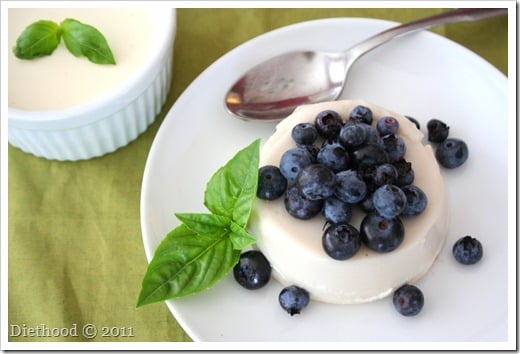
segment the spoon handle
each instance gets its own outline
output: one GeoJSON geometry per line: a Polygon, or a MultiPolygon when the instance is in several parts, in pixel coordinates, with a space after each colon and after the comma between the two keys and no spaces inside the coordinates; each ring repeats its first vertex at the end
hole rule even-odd
{"type": "Polygon", "coordinates": [[[417,20],[394,27],[379,33],[361,42],[347,50],[345,53],[351,60],[355,60],[367,52],[397,37],[407,34],[439,25],[457,22],[473,21],[500,16],[507,15],[508,8],[462,8],[417,20]]]}

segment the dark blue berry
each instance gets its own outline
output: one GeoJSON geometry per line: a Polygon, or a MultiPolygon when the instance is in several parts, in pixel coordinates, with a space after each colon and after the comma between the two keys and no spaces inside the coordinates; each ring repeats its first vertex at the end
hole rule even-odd
{"type": "Polygon", "coordinates": [[[279,302],[282,308],[286,311],[292,316],[300,313],[308,305],[310,300],[310,296],[308,292],[304,289],[295,285],[293,285],[283,288],[279,295],[279,302]]]}
{"type": "Polygon", "coordinates": [[[360,232],[362,242],[369,248],[377,252],[390,252],[396,249],[402,242],[404,238],[404,226],[401,220],[397,217],[393,219],[387,219],[375,213],[365,215],[361,223],[360,232]]]}
{"type": "Polygon", "coordinates": [[[284,203],[285,207],[289,214],[296,218],[306,220],[304,219],[309,219],[317,215],[322,211],[323,205],[323,200],[311,200],[302,195],[295,184],[287,189],[284,199],[284,203]]]}
{"type": "Polygon", "coordinates": [[[402,186],[401,188],[404,193],[406,197],[406,204],[405,208],[402,213],[403,216],[409,217],[418,215],[423,212],[427,205],[428,201],[427,197],[423,190],[418,187],[419,186],[413,185],[402,186]]]}
{"type": "Polygon", "coordinates": [[[412,168],[412,164],[404,159],[401,159],[397,161],[391,163],[396,168],[397,172],[397,179],[394,184],[398,186],[402,186],[412,184],[414,180],[415,174],[412,168]]]}
{"type": "Polygon", "coordinates": [[[389,116],[384,116],[378,120],[376,124],[376,128],[380,136],[384,136],[390,134],[396,134],[398,130],[399,126],[399,123],[396,118],[389,116]]]}
{"type": "Polygon", "coordinates": [[[344,148],[338,143],[329,143],[323,145],[319,151],[316,158],[316,162],[325,166],[329,168],[335,172],[346,170],[349,166],[350,159],[348,154],[344,148]]]}
{"type": "Polygon", "coordinates": [[[418,287],[409,284],[405,284],[396,290],[393,295],[393,304],[396,310],[401,314],[405,316],[414,316],[420,313],[424,305],[424,297],[422,291],[418,287]]]}
{"type": "Polygon", "coordinates": [[[313,162],[312,156],[307,149],[300,147],[296,147],[288,150],[282,155],[280,162],[280,170],[282,174],[287,180],[290,183],[294,183],[298,175],[303,168],[309,165],[313,162]]]}
{"type": "Polygon", "coordinates": [[[326,220],[331,223],[336,224],[343,223],[347,223],[351,220],[352,216],[352,208],[350,204],[346,203],[339,199],[335,197],[331,197],[325,200],[323,208],[323,215],[326,220]]]}
{"type": "Polygon", "coordinates": [[[345,223],[333,224],[326,229],[322,237],[322,246],[326,253],[332,258],[338,260],[345,260],[352,257],[359,249],[361,245],[361,240],[359,232],[356,228],[349,224],[345,223]]]}
{"type": "Polygon", "coordinates": [[[386,184],[378,188],[373,194],[373,203],[374,207],[379,214],[383,217],[388,219],[392,219],[399,215],[403,212],[405,208],[407,203],[407,199],[405,193],[398,186],[390,184],[386,184]]]}
{"type": "Polygon", "coordinates": [[[483,248],[481,243],[477,239],[468,235],[461,238],[454,243],[452,250],[452,252],[455,258],[459,263],[467,265],[471,265],[477,263],[482,258],[483,254],[483,248]]]}
{"type": "Polygon", "coordinates": [[[359,106],[354,107],[350,114],[349,115],[349,120],[361,122],[366,124],[371,125],[373,120],[373,115],[371,110],[367,107],[362,105],[357,105],[359,106]]]}
{"type": "Polygon", "coordinates": [[[312,164],[303,168],[297,177],[296,184],[300,193],[310,200],[315,200],[326,199],[334,194],[336,183],[336,175],[332,170],[321,164],[312,164]]]}
{"type": "Polygon", "coordinates": [[[261,199],[268,200],[275,200],[283,195],[287,187],[287,181],[280,171],[278,167],[270,165],[260,167],[258,174],[258,180],[257,197],[261,199]]]}
{"type": "Polygon", "coordinates": [[[368,132],[366,128],[367,124],[356,122],[347,122],[340,131],[339,136],[339,140],[343,147],[349,150],[353,149],[362,145],[365,143],[368,137],[368,132]]]}
{"type": "Polygon", "coordinates": [[[342,171],[336,174],[336,185],[335,196],[341,200],[347,203],[353,204],[358,202],[365,198],[367,191],[367,187],[365,182],[360,178],[355,170],[345,170],[347,171],[342,171]]]}
{"type": "Polygon", "coordinates": [[[456,168],[462,165],[467,159],[469,155],[468,147],[465,142],[459,139],[453,138],[448,138],[438,145],[435,152],[435,156],[437,160],[443,167],[451,169],[456,168]]]}
{"type": "Polygon", "coordinates": [[[241,254],[238,262],[233,269],[234,278],[240,285],[247,289],[252,290],[258,289],[267,284],[271,276],[271,267],[269,262],[263,254],[260,251],[253,250],[247,251],[241,254]]]}
{"type": "Polygon", "coordinates": [[[313,124],[309,123],[300,123],[294,126],[292,130],[291,135],[296,144],[303,145],[312,145],[317,140],[318,136],[318,132],[316,128],[313,124]]]}
{"type": "Polygon", "coordinates": [[[367,144],[355,150],[350,154],[351,162],[351,166],[354,168],[361,169],[370,166],[375,166],[380,164],[389,162],[388,157],[384,149],[379,145],[371,144],[367,144]]]}
{"type": "Polygon", "coordinates": [[[399,136],[394,134],[389,134],[382,137],[380,141],[380,144],[386,153],[388,157],[389,161],[397,161],[404,157],[406,150],[406,146],[403,139],[399,136]]]}
{"type": "Polygon", "coordinates": [[[389,163],[385,163],[375,167],[373,178],[373,183],[377,186],[381,186],[387,184],[393,184],[397,181],[398,175],[397,168],[396,170],[395,166],[389,163]]]}
{"type": "Polygon", "coordinates": [[[325,139],[335,138],[338,136],[341,129],[343,125],[343,121],[340,115],[336,111],[330,110],[326,110],[321,112],[316,116],[314,124],[320,136],[325,139]]]}
{"type": "Polygon", "coordinates": [[[427,124],[427,135],[429,141],[435,143],[439,143],[443,141],[448,137],[449,133],[449,128],[445,123],[440,120],[436,119],[430,119],[427,124]]]}

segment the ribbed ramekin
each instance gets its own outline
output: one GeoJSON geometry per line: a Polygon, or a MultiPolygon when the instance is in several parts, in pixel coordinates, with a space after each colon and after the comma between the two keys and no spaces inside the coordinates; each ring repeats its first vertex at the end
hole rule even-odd
{"type": "Polygon", "coordinates": [[[112,152],[136,139],[155,119],[166,100],[171,85],[172,75],[173,46],[176,28],[176,9],[159,9],[154,12],[156,29],[162,36],[158,36],[146,61],[124,84],[100,98],[84,104],[64,109],[48,111],[34,111],[22,110],[11,107],[8,108],[8,137],[9,143],[25,152],[51,160],[73,161],[93,158],[112,152]]]}

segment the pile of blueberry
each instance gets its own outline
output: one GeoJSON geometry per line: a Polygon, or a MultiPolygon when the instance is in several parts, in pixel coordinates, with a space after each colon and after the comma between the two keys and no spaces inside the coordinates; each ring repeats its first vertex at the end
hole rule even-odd
{"type": "Polygon", "coordinates": [[[291,135],[296,145],[282,154],[279,166],[268,165],[260,167],[259,174],[258,198],[272,200],[283,197],[286,210],[293,217],[306,220],[322,214],[328,226],[322,236],[323,249],[331,257],[337,260],[345,260],[354,256],[363,244],[377,252],[391,252],[403,242],[405,231],[401,218],[419,215],[426,207],[428,202],[426,194],[417,186],[413,184],[414,174],[411,163],[405,160],[406,146],[402,138],[398,135],[399,121],[391,116],[382,117],[373,125],[373,113],[368,107],[359,105],[354,108],[345,121],[336,111],[328,110],[319,113],[313,123],[300,123],[293,127],[291,135]],[[356,205],[366,213],[358,230],[349,223],[356,205]]]}
{"type": "MultiPolygon", "coordinates": [[[[395,250],[403,242],[405,231],[401,218],[411,217],[421,214],[427,206],[428,200],[424,192],[414,184],[414,172],[410,162],[405,160],[406,145],[398,134],[399,122],[392,116],[381,117],[374,126],[372,112],[367,106],[355,106],[345,121],[337,112],[330,110],[322,111],[316,117],[314,123],[300,123],[293,127],[291,135],[296,145],[282,155],[279,166],[267,165],[259,168],[258,199],[273,200],[283,197],[286,210],[293,217],[304,220],[312,218],[322,213],[326,227],[322,237],[322,245],[325,253],[337,260],[345,260],[354,256],[363,244],[374,251],[383,253],[395,250]],[[358,229],[349,223],[356,206],[366,213],[358,229]]],[[[448,139],[449,127],[440,120],[433,119],[428,122],[428,140],[438,144],[435,154],[439,164],[447,168],[454,168],[463,164],[468,156],[467,146],[461,139],[448,139]]],[[[253,250],[243,253],[233,271],[235,278],[239,284],[248,289],[262,288],[270,279],[271,269],[269,262],[260,251],[253,250]]],[[[415,285],[405,284],[394,292],[393,303],[398,312],[406,316],[413,316],[420,312],[424,303],[423,293],[415,285]]],[[[310,295],[305,289],[292,285],[283,289],[279,295],[279,304],[291,315],[298,314],[309,303],[310,295]]],[[[453,247],[453,256],[462,264],[475,264],[482,256],[482,246],[477,239],[467,236],[457,241],[453,247]]],[[[419,124],[413,117],[406,117],[419,128],[419,124]]]]}

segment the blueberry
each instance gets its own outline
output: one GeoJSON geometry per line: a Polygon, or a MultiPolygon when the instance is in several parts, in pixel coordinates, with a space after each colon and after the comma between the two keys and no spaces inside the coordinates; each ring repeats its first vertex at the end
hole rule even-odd
{"type": "Polygon", "coordinates": [[[288,312],[292,316],[300,313],[308,305],[310,300],[310,296],[308,292],[304,289],[295,285],[293,285],[283,288],[279,295],[279,302],[282,308],[288,312]]]}
{"type": "Polygon", "coordinates": [[[333,143],[329,143],[323,145],[319,151],[316,158],[316,162],[321,164],[331,169],[332,171],[337,172],[344,170],[346,170],[349,166],[350,159],[348,154],[344,148],[338,143],[334,144],[333,143]]]}
{"type": "Polygon", "coordinates": [[[385,151],[388,157],[389,161],[397,161],[402,158],[403,158],[406,152],[406,146],[403,139],[399,136],[394,134],[389,134],[382,137],[380,141],[380,144],[385,151]]]}
{"type": "Polygon", "coordinates": [[[412,164],[404,159],[400,159],[400,160],[392,162],[392,165],[396,168],[397,172],[397,179],[394,184],[398,186],[402,186],[412,184],[414,180],[415,176],[414,170],[412,168],[412,164]]]}
{"type": "Polygon", "coordinates": [[[363,212],[368,213],[372,213],[376,212],[375,208],[373,204],[373,195],[371,194],[367,194],[367,196],[361,201],[357,204],[363,212]]]}
{"type": "Polygon", "coordinates": [[[377,252],[390,252],[396,249],[402,242],[404,238],[404,226],[401,220],[397,217],[393,219],[387,219],[375,213],[365,215],[361,223],[360,232],[362,242],[369,248],[377,252]]]}
{"type": "Polygon", "coordinates": [[[405,208],[407,203],[407,199],[405,193],[398,186],[390,184],[386,184],[378,188],[373,194],[373,204],[377,212],[383,217],[388,219],[392,219],[399,215],[403,212],[405,208]]]}
{"type": "Polygon", "coordinates": [[[396,118],[389,116],[384,116],[378,120],[376,124],[376,128],[380,136],[384,136],[390,134],[396,134],[398,130],[399,126],[399,123],[396,118]]]}
{"type": "Polygon", "coordinates": [[[252,290],[258,289],[267,284],[271,276],[271,268],[270,264],[264,255],[260,251],[253,250],[247,251],[241,254],[238,262],[233,269],[234,278],[240,285],[247,289],[252,290]]]}
{"type": "Polygon", "coordinates": [[[353,204],[358,202],[365,198],[367,191],[367,187],[365,182],[360,178],[355,170],[345,170],[347,171],[342,171],[336,174],[336,180],[337,182],[335,192],[335,196],[341,200],[347,203],[353,204]]]}
{"type": "Polygon", "coordinates": [[[317,140],[318,136],[318,132],[316,128],[313,124],[309,123],[300,123],[294,126],[292,130],[291,135],[296,144],[303,145],[312,145],[317,140]]]}
{"type": "Polygon", "coordinates": [[[350,114],[349,115],[349,120],[361,122],[366,124],[371,125],[373,120],[373,115],[371,110],[367,107],[362,105],[357,105],[359,106],[354,107],[350,114]]]}
{"type": "Polygon", "coordinates": [[[323,207],[323,200],[311,200],[302,195],[298,190],[297,186],[293,185],[287,189],[284,198],[284,204],[286,209],[290,215],[296,218],[305,220],[313,217],[320,213],[323,207]]]}
{"type": "Polygon", "coordinates": [[[435,152],[435,156],[437,160],[443,167],[451,169],[456,168],[460,166],[467,160],[469,153],[468,148],[465,142],[459,139],[453,138],[448,138],[438,145],[435,152]]]}
{"type": "Polygon", "coordinates": [[[322,138],[327,139],[334,138],[338,136],[342,126],[343,126],[343,121],[340,115],[336,111],[330,110],[326,110],[321,112],[316,116],[314,125],[317,129],[319,134],[322,138]]]}
{"type": "Polygon", "coordinates": [[[278,198],[283,195],[287,187],[287,181],[280,171],[278,167],[270,165],[260,167],[258,174],[258,180],[257,197],[261,199],[268,200],[274,200],[278,198]]]}
{"type": "Polygon", "coordinates": [[[300,147],[296,147],[288,150],[282,155],[280,162],[280,170],[282,174],[287,180],[290,184],[291,183],[295,182],[297,176],[303,168],[309,165],[313,162],[312,156],[307,149],[300,147]]]}
{"type": "Polygon", "coordinates": [[[416,128],[420,130],[420,124],[417,119],[416,119],[413,117],[409,116],[405,116],[408,120],[415,124],[416,128]]]}
{"type": "Polygon", "coordinates": [[[435,143],[439,143],[443,141],[448,137],[449,133],[449,127],[443,121],[436,119],[430,119],[427,124],[427,135],[429,141],[435,143]]]}
{"type": "Polygon", "coordinates": [[[471,265],[477,263],[482,258],[483,254],[483,249],[482,245],[479,240],[468,235],[461,238],[454,243],[452,250],[452,252],[455,258],[459,263],[467,265],[471,265]]]}
{"type": "Polygon", "coordinates": [[[318,200],[325,199],[333,195],[336,183],[336,177],[334,172],[325,166],[320,164],[312,164],[303,168],[297,177],[296,184],[300,193],[307,198],[311,200],[318,200]]]}
{"type": "Polygon", "coordinates": [[[404,211],[403,209],[402,215],[407,217],[414,216],[418,215],[423,212],[427,205],[428,201],[427,197],[423,190],[418,187],[419,186],[413,185],[408,185],[401,188],[404,193],[406,197],[406,205],[404,211]]]}
{"type": "Polygon", "coordinates": [[[359,169],[369,166],[375,166],[384,163],[389,162],[388,157],[384,149],[379,145],[371,144],[367,144],[355,150],[350,154],[351,162],[351,167],[359,169]]]}
{"type": "Polygon", "coordinates": [[[422,291],[418,287],[409,284],[405,284],[396,290],[393,295],[393,304],[395,308],[398,312],[404,316],[414,316],[420,313],[424,305],[424,297],[422,291]]]}
{"type": "Polygon", "coordinates": [[[368,132],[364,123],[354,122],[347,122],[341,129],[339,135],[339,141],[347,150],[355,148],[360,146],[364,144],[368,137],[368,132]]]}
{"type": "Polygon", "coordinates": [[[322,246],[326,253],[332,258],[338,260],[345,260],[352,257],[357,252],[361,246],[361,241],[359,231],[351,225],[346,223],[342,223],[340,224],[334,224],[328,227],[325,231],[322,238],[322,246]]]}
{"type": "Polygon", "coordinates": [[[397,181],[398,175],[397,168],[396,170],[395,166],[389,163],[385,163],[375,167],[373,178],[373,183],[377,186],[381,186],[385,184],[393,184],[397,181]]]}
{"type": "Polygon", "coordinates": [[[350,204],[346,203],[339,199],[335,197],[331,197],[325,200],[323,208],[323,215],[326,220],[331,223],[336,224],[343,223],[347,223],[351,220],[352,216],[352,208],[350,204]]]}

